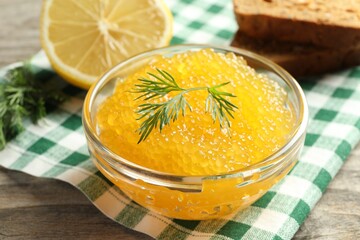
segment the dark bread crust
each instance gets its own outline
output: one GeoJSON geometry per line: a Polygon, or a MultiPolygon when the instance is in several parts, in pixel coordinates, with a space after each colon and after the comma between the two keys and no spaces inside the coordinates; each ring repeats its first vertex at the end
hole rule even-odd
{"type": "Polygon", "coordinates": [[[233,0],[236,19],[240,27],[240,30],[246,34],[255,38],[270,39],[300,43],[307,43],[324,47],[328,47],[349,46],[358,44],[360,41],[360,29],[354,27],[334,25],[330,25],[327,23],[297,20],[292,19],[284,16],[284,17],[279,16],[277,17],[261,14],[248,14],[241,11],[241,6],[239,6],[239,0],[233,0]]]}
{"type": "Polygon", "coordinates": [[[284,68],[291,74],[296,77],[303,76],[320,74],[329,72],[353,66],[360,65],[360,44],[337,48],[329,49],[331,48],[321,48],[310,45],[304,45],[285,42],[281,42],[273,40],[269,41],[253,38],[245,35],[239,31],[236,35],[231,44],[232,46],[246,49],[252,51],[270,59],[284,68]]]}

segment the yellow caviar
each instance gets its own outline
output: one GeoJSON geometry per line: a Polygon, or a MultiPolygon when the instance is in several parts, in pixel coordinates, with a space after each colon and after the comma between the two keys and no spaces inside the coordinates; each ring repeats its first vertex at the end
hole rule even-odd
{"type": "MultiPolygon", "coordinates": [[[[244,59],[232,53],[225,54],[215,53],[211,48],[198,51],[176,54],[171,57],[158,56],[148,64],[118,83],[112,96],[108,97],[99,108],[96,119],[99,128],[100,138],[104,145],[123,158],[145,167],[159,171],[180,175],[202,175],[226,173],[257,163],[276,151],[288,141],[293,130],[295,121],[291,107],[288,105],[287,94],[279,84],[265,75],[259,74],[249,67],[244,59]],[[220,129],[218,120],[214,123],[210,114],[205,112],[205,101],[208,94],[206,90],[189,92],[184,95],[187,101],[192,107],[192,111],[187,111],[185,117],[181,116],[175,121],[164,127],[162,131],[154,129],[146,140],[138,144],[139,135],[136,131],[143,120],[136,120],[140,116],[135,112],[140,104],[145,103],[141,100],[133,100],[140,95],[133,92],[135,85],[139,83],[138,79],[143,77],[149,78],[148,72],[156,73],[156,68],[170,72],[181,88],[188,88],[204,86],[212,86],[227,82],[231,83],[217,90],[235,94],[236,97],[227,99],[238,107],[234,113],[234,118],[229,118],[231,125],[230,129],[231,135],[227,133],[226,129],[220,129]]],[[[150,100],[146,102],[161,101],[170,98],[177,93],[171,93],[163,99],[150,100]]]]}

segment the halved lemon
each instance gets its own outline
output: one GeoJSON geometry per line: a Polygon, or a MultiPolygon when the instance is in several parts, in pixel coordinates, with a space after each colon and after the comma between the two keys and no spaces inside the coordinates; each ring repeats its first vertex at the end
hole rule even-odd
{"type": "Polygon", "coordinates": [[[162,0],[43,0],[41,23],[41,38],[42,46],[53,67],[64,79],[77,86],[87,89],[107,70],[116,64],[143,51],[168,45],[172,36],[172,27],[173,19],[170,11],[162,0]]]}

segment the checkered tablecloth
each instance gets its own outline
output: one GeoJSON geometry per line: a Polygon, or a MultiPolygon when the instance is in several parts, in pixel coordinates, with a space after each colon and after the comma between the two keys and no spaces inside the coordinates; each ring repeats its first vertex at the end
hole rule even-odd
{"type": "MultiPolygon", "coordinates": [[[[10,143],[0,153],[0,164],[6,168],[19,170],[37,176],[59,179],[70,183],[80,190],[108,217],[127,227],[160,239],[291,239],[321,196],[329,183],[334,177],[351,151],[360,139],[360,67],[318,77],[316,81],[300,83],[306,94],[310,110],[310,120],[304,149],[298,163],[288,176],[275,186],[258,201],[246,209],[221,219],[205,221],[186,221],[170,219],[156,214],[139,206],[125,197],[121,191],[99,173],[89,158],[81,122],[81,111],[85,92],[68,84],[63,91],[72,96],[70,100],[53,111],[38,125],[34,125],[27,121],[25,131],[10,143]]],[[[171,44],[184,43],[209,43],[221,45],[228,45],[237,28],[232,11],[232,0],[167,0],[174,15],[174,37],[171,44]]],[[[59,78],[52,73],[45,55],[41,52],[30,61],[38,73],[38,78],[59,78]]],[[[0,73],[4,75],[4,68],[0,73]]]]}

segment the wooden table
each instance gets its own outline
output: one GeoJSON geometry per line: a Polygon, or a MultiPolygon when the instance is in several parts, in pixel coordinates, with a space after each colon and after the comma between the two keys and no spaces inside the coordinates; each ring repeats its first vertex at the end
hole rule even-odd
{"type": "MultiPolygon", "coordinates": [[[[112,221],[99,212],[82,193],[66,183],[54,180],[35,178],[23,173],[7,170],[0,167],[0,239],[79,239],[152,239],[146,235],[132,231],[112,221]]],[[[324,195],[296,235],[294,239],[360,239],[360,146],[358,146],[332,182],[324,195]]],[[[28,58],[40,49],[39,34],[38,30],[41,0],[0,0],[0,67],[10,63],[28,58]]]]}

